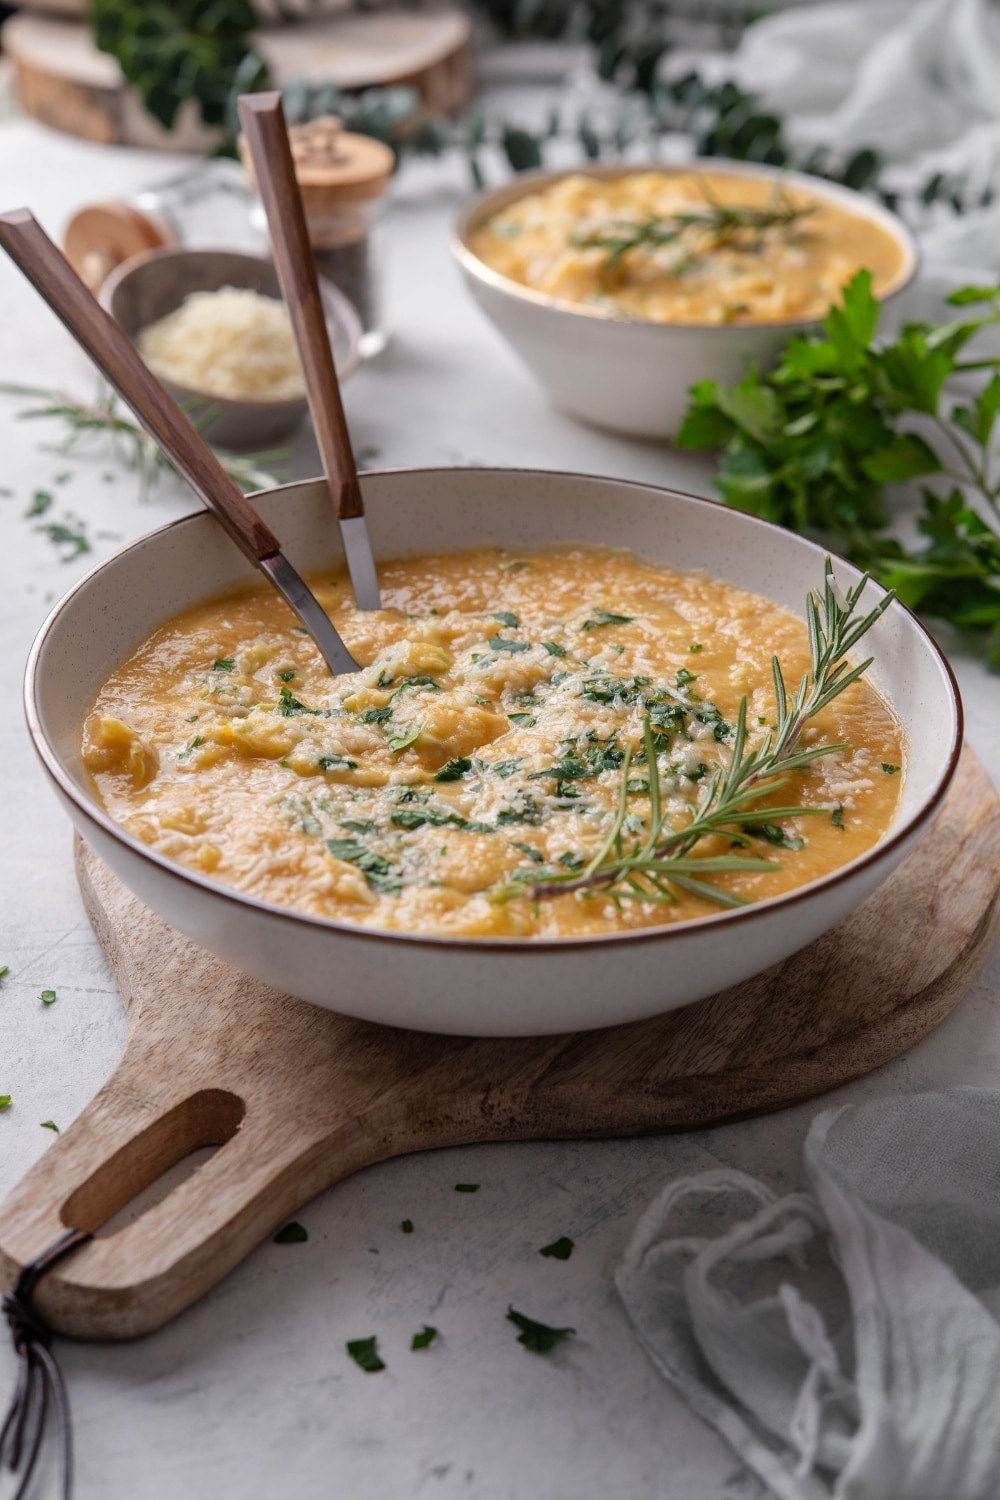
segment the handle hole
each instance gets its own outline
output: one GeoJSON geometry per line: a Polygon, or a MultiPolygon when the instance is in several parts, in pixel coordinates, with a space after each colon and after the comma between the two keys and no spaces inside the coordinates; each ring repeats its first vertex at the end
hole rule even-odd
{"type": "Polygon", "coordinates": [[[174,1191],[237,1133],[245,1113],[244,1100],[225,1090],[200,1090],[157,1119],[119,1149],[70,1195],[61,1209],[61,1219],[66,1226],[89,1230],[99,1238],[106,1238],[132,1223],[174,1191]]]}

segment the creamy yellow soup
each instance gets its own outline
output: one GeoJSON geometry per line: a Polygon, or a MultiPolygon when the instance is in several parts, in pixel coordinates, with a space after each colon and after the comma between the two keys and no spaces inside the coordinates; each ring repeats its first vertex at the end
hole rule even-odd
{"type": "Polygon", "coordinates": [[[646,171],[607,180],[575,173],[502,209],[469,237],[470,248],[487,266],[535,291],[614,316],[656,321],[702,324],[751,323],[822,318],[852,276],[863,267],[872,273],[875,295],[882,295],[900,275],[905,255],[897,239],[870,219],[849,212],[820,195],[770,181],[709,171],[646,171]]]}
{"type": "MultiPolygon", "coordinates": [[[[273,591],[259,587],[185,611],[147,639],[104,684],[83,729],[82,755],[106,808],[126,829],[166,857],[243,893],[321,917],[372,927],[471,938],[576,936],[637,929],[715,913],[714,902],[675,883],[651,900],[627,886],[540,894],[539,888],[577,875],[606,841],[624,796],[623,851],[647,836],[651,814],[647,747],[651,735],[668,831],[686,827],[719,766],[728,766],[740,700],[746,697],[749,745],[759,745],[776,715],[771,659],[776,652],[792,685],[810,666],[806,627],[793,614],[751,593],[696,573],[671,572],[626,552],[572,548],[519,554],[489,549],[403,559],[379,565],[385,609],[356,612],[346,576],[332,572],[312,582],[362,669],[333,679],[287,607],[273,591]]],[[[703,875],[726,899],[755,901],[780,894],[828,873],[876,844],[891,822],[903,776],[900,727],[877,693],[862,679],[821,712],[805,731],[806,745],[845,742],[846,748],[814,761],[765,796],[737,854],[753,861],[752,869],[703,875]],[[803,806],[818,811],[769,825],[768,808],[803,806]]],[[[700,840],[698,855],[731,854],[737,839],[729,833],[700,840]]]]}

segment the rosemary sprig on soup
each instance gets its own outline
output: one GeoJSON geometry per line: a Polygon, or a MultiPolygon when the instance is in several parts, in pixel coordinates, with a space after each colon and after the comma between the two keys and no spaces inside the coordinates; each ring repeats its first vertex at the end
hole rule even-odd
{"type": "Polygon", "coordinates": [[[556,938],[632,930],[698,917],[787,892],[831,872],[876,844],[893,821],[906,757],[898,723],[851,654],[889,602],[861,610],[862,583],[841,599],[831,571],[807,604],[807,621],[756,595],[697,573],[680,573],[612,549],[565,549],[513,554],[489,548],[398,560],[380,566],[385,610],[355,612],[346,575],[330,572],[312,583],[363,668],[333,680],[277,595],[257,588],[186,611],[154,633],[106,682],[84,727],[82,754],[110,814],[159,853],[238,891],[322,917],[369,927],[469,938],[556,938]]]}
{"type": "Polygon", "coordinates": [[[604,273],[615,272],[625,256],[636,250],[651,252],[667,246],[678,246],[681,254],[670,264],[674,274],[685,274],[723,248],[732,247],[751,255],[760,255],[767,246],[767,232],[775,230],[787,235],[805,218],[816,211],[816,203],[792,204],[782,193],[771,206],[757,207],[712,203],[659,218],[611,220],[597,227],[573,233],[570,244],[583,249],[600,249],[608,252],[603,269],[604,273]]]}
{"type": "Polygon", "coordinates": [[[715,170],[694,172],[637,170],[611,179],[572,173],[507,205],[469,235],[469,247],[488,267],[534,291],[616,317],[696,324],[820,319],[860,267],[871,269],[876,296],[888,289],[902,270],[903,252],[897,240],[872,219],[851,212],[818,189],[808,193],[790,184],[715,170]]]}

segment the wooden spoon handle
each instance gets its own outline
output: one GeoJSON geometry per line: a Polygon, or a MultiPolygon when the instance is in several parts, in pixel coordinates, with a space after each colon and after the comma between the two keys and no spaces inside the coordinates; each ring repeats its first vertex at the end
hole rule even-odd
{"type": "Polygon", "coordinates": [[[244,553],[255,563],[280,551],[279,541],[252,507],[182,411],[156,379],[118,324],[105,312],[27,208],[0,214],[0,244],[55,312],[145,428],[244,553]]]}
{"type": "Polygon", "coordinates": [[[299,188],[289,143],[281,96],[277,91],[242,95],[237,106],[267,217],[276,267],[299,349],[317,441],[329,481],[337,518],[342,520],[363,515],[363,504],[299,188]]]}

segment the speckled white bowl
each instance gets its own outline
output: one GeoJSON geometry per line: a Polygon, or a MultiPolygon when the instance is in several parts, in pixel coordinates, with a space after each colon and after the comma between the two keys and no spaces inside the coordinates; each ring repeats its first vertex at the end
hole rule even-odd
{"type": "MultiPolygon", "coordinates": [[[[666,439],[675,437],[687,407],[689,387],[704,378],[732,384],[742,378],[749,361],[764,369],[773,364],[790,335],[817,328],[818,322],[799,319],[749,325],[663,323],[625,319],[593,307],[548,297],[492,270],[470,249],[469,237],[493,215],[530,193],[541,191],[570,173],[540,171],[521,174],[502,188],[477,195],[464,206],[453,229],[452,248],[474,298],[546,390],[556,407],[593,425],[633,436],[666,439]]],[[[875,223],[898,241],[903,257],[899,273],[885,292],[883,302],[903,290],[914,276],[918,262],[917,246],[905,224],[884,207],[859,193],[809,176],[756,164],[712,158],[700,163],[706,171],[786,183],[875,223]]],[[[648,163],[586,166],[584,175],[611,180],[645,170],[686,173],[696,164],[648,163]]]]}
{"type": "MultiPolygon", "coordinates": [[[[317,1004],[370,1020],[435,1032],[496,1036],[556,1033],[633,1021],[697,1000],[758,973],[811,941],[850,912],[889,874],[936,815],[954,771],[961,742],[961,706],[951,671],[922,625],[898,603],[891,606],[866,640],[877,660],[872,678],[896,711],[909,741],[900,807],[891,831],[874,849],[823,879],[765,903],[659,929],[570,940],[469,941],[367,930],[294,912],[227,889],[162,857],[116,824],[103,809],[79,757],[80,727],[108,673],[149,633],[177,611],[241,583],[253,571],[207,511],[176,521],[127,546],[75,585],[42,626],[29,658],[24,689],[28,727],[44,768],[78,830],[129,887],[166,920],[218,956],[276,988],[317,1004]]],[[[477,469],[378,471],[363,475],[362,486],[376,558],[499,542],[515,549],[569,541],[627,547],[673,568],[701,568],[802,612],[807,591],[822,581],[823,552],[794,534],[709,501],[626,481],[556,473],[477,469]]],[[[254,497],[297,567],[322,568],[341,555],[324,482],[308,480],[254,497]]],[[[836,569],[843,584],[857,580],[857,571],[845,562],[836,569]]]]}

